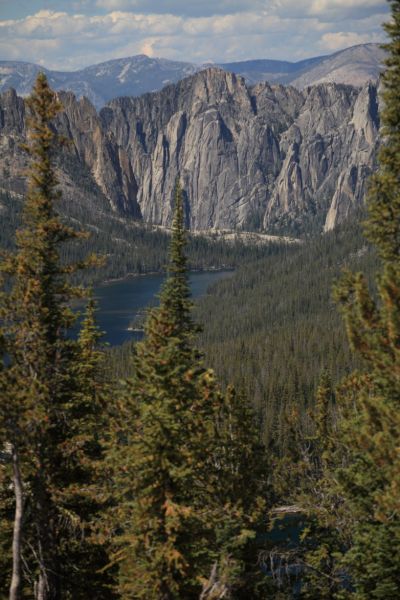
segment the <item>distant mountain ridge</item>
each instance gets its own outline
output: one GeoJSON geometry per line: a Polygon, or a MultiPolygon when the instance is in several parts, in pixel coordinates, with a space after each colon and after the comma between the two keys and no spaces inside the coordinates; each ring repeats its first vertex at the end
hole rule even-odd
{"type": "Polygon", "coordinates": [[[296,87],[302,89],[310,85],[332,82],[360,86],[364,85],[368,81],[376,81],[382,69],[382,64],[385,57],[385,52],[379,45],[370,43],[354,46],[330,55],[316,57],[293,63],[293,62],[269,60],[261,60],[227,63],[220,66],[226,70],[231,71],[244,76],[248,84],[254,84],[264,80],[273,83],[279,83],[296,87]]]}
{"type": "Polygon", "coordinates": [[[227,71],[239,74],[245,78],[248,84],[255,84],[264,80],[273,83],[277,83],[286,84],[291,82],[299,73],[303,73],[324,61],[325,59],[331,57],[320,56],[296,62],[284,61],[268,59],[261,59],[233,62],[220,64],[219,66],[227,71]]]}
{"type": "Polygon", "coordinates": [[[0,92],[14,87],[18,95],[24,96],[30,93],[37,74],[40,70],[45,73],[52,88],[56,90],[72,91],[77,98],[86,97],[98,109],[102,108],[109,100],[121,96],[139,96],[144,93],[158,90],[170,83],[174,83],[196,72],[200,68],[190,63],[171,61],[166,59],[150,58],[144,55],[112,60],[72,72],[55,71],[27,62],[0,61],[0,92]]]}
{"type": "MultiPolygon", "coordinates": [[[[115,59],[72,72],[54,71],[28,62],[0,61],[0,93],[13,87],[21,97],[29,94],[37,74],[41,70],[45,72],[52,87],[57,90],[71,91],[79,98],[86,96],[98,110],[113,98],[127,96],[139,96],[144,93],[157,91],[203,69],[207,66],[158,58],[150,58],[144,55],[130,57],[115,59]]],[[[216,65],[226,71],[233,72],[245,78],[247,84],[252,85],[264,81],[294,86],[301,89],[314,84],[329,82],[350,84],[361,86],[368,81],[374,81],[378,79],[385,52],[376,44],[364,44],[340,51],[328,56],[316,57],[296,62],[273,60],[258,60],[235,62],[216,65]]]]}

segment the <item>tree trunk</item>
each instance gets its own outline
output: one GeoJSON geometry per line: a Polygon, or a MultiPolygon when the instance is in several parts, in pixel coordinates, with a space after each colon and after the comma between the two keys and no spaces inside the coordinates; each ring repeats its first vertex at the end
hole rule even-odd
{"type": "Polygon", "coordinates": [[[23,488],[19,462],[17,449],[13,444],[12,449],[13,483],[15,498],[15,512],[13,532],[12,551],[12,575],[9,593],[9,600],[19,600],[20,596],[21,580],[21,556],[22,534],[22,526],[24,505],[23,488]]]}
{"type": "Polygon", "coordinates": [[[199,600],[228,600],[232,598],[230,591],[226,583],[219,580],[218,568],[218,564],[216,561],[213,565],[209,580],[204,583],[202,591],[200,595],[199,600]]]}
{"type": "Polygon", "coordinates": [[[36,600],[46,600],[47,598],[47,585],[46,578],[44,573],[40,573],[37,586],[36,589],[36,600]]]}
{"type": "Polygon", "coordinates": [[[51,537],[49,534],[49,530],[45,530],[43,527],[39,527],[38,545],[39,572],[37,581],[35,583],[35,600],[54,600],[57,596],[53,585],[54,573],[52,561],[52,552],[48,550],[52,547],[51,542],[51,537]]]}
{"type": "Polygon", "coordinates": [[[49,581],[49,576],[51,572],[52,543],[50,509],[42,475],[44,469],[38,469],[38,480],[36,483],[36,492],[37,502],[35,511],[37,520],[36,525],[36,557],[38,561],[39,572],[37,580],[35,583],[35,600],[48,600],[51,598],[49,581]]]}
{"type": "Polygon", "coordinates": [[[51,572],[47,572],[42,569],[39,575],[37,585],[36,584],[35,600],[59,600],[61,597],[61,593],[57,576],[51,572]]]}
{"type": "Polygon", "coordinates": [[[39,573],[35,589],[35,600],[60,600],[61,594],[57,554],[57,548],[54,541],[55,537],[54,524],[50,514],[51,509],[48,502],[44,501],[37,504],[37,511],[39,516],[37,547],[37,554],[39,562],[39,573]]]}

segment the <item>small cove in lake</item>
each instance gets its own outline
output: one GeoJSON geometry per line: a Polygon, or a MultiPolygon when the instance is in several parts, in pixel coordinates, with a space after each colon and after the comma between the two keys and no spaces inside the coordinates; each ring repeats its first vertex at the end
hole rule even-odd
{"type": "MultiPolygon", "coordinates": [[[[100,330],[104,332],[102,340],[113,346],[118,345],[133,339],[141,339],[141,331],[130,330],[129,328],[134,320],[142,315],[146,308],[157,303],[157,295],[165,278],[165,274],[150,274],[138,276],[129,276],[121,280],[109,281],[94,288],[94,296],[98,305],[97,320],[100,330]]],[[[205,294],[210,285],[225,277],[232,275],[233,271],[219,271],[189,272],[189,281],[193,300],[205,294]]]]}

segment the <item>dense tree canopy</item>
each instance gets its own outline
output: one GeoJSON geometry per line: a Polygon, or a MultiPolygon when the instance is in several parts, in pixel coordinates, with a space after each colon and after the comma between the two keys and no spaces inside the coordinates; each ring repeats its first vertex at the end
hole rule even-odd
{"type": "Polygon", "coordinates": [[[15,600],[145,599],[150,600],[267,600],[398,600],[400,585],[400,55],[400,0],[390,0],[392,19],[387,26],[387,68],[383,76],[382,141],[378,171],[371,181],[364,231],[353,221],[326,235],[314,235],[299,244],[248,247],[192,237],[188,245],[181,186],[177,179],[171,236],[128,222],[121,225],[103,205],[97,207],[101,236],[89,238],[66,223],[86,219],[85,209],[69,207],[63,220],[58,212],[63,201],[57,190],[57,161],[69,160],[60,149],[64,143],[55,134],[51,123],[61,107],[44,74],[39,75],[28,103],[30,115],[27,151],[30,161],[29,188],[21,210],[6,196],[0,244],[6,248],[1,265],[0,339],[0,596],[15,600]],[[87,294],[75,284],[96,276],[97,259],[82,260],[85,251],[98,248],[111,259],[101,276],[165,269],[167,274],[157,305],[148,311],[142,341],[105,353],[96,323],[96,304],[89,293],[86,310],[75,337],[70,331],[75,320],[72,301],[87,294]],[[193,311],[188,282],[188,246],[191,266],[239,266],[233,276],[217,284],[193,311]],[[15,242],[10,242],[10,232],[17,226],[15,242]],[[205,322],[204,332],[195,322],[205,322]],[[80,274],[85,265],[91,274],[80,274]]]}
{"type": "Polygon", "coordinates": [[[54,167],[55,148],[60,142],[53,132],[51,121],[60,109],[56,94],[49,88],[45,75],[39,74],[30,99],[29,142],[26,149],[30,156],[29,189],[23,209],[22,224],[16,235],[16,250],[3,258],[2,269],[6,286],[1,298],[1,314],[5,361],[1,374],[0,444],[10,456],[2,473],[4,521],[10,517],[8,494],[11,479],[16,501],[13,542],[13,573],[10,596],[14,600],[23,594],[43,600],[64,597],[69,593],[75,598],[83,598],[90,582],[99,584],[98,592],[102,598],[102,584],[93,562],[94,555],[100,558],[102,549],[89,546],[89,522],[97,508],[95,501],[84,497],[95,476],[90,464],[94,451],[100,412],[90,365],[97,360],[90,350],[96,339],[95,330],[87,319],[78,342],[66,335],[74,320],[69,302],[82,292],[72,288],[68,280],[70,274],[82,268],[82,263],[60,264],[60,246],[66,242],[75,239],[80,235],[60,221],[56,207],[59,197],[54,167]],[[70,579],[71,562],[82,560],[79,576],[70,579]],[[22,575],[22,558],[24,566],[24,579],[22,575]]]}

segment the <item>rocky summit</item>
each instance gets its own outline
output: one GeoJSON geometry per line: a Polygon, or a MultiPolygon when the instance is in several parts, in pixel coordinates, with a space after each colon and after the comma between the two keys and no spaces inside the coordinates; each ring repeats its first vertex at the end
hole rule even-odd
{"type": "MultiPolygon", "coordinates": [[[[55,123],[57,130],[71,141],[62,151],[64,160],[60,160],[60,178],[67,194],[84,199],[81,180],[91,178],[94,188],[122,215],[164,226],[171,224],[173,191],[176,175],[180,174],[185,194],[187,225],[194,230],[217,229],[259,229],[275,231],[294,226],[300,229],[316,222],[326,229],[331,229],[364,201],[367,176],[374,171],[378,140],[378,96],[376,84],[368,83],[361,87],[332,83],[324,83],[302,89],[261,83],[249,88],[242,77],[217,68],[209,68],[155,93],[113,100],[98,113],[86,98],[77,100],[73,94],[60,92],[64,110],[55,123]]],[[[25,158],[19,146],[25,136],[25,104],[14,92],[9,90],[0,96],[0,171],[3,175],[1,186],[14,191],[22,187],[25,158]]]]}

